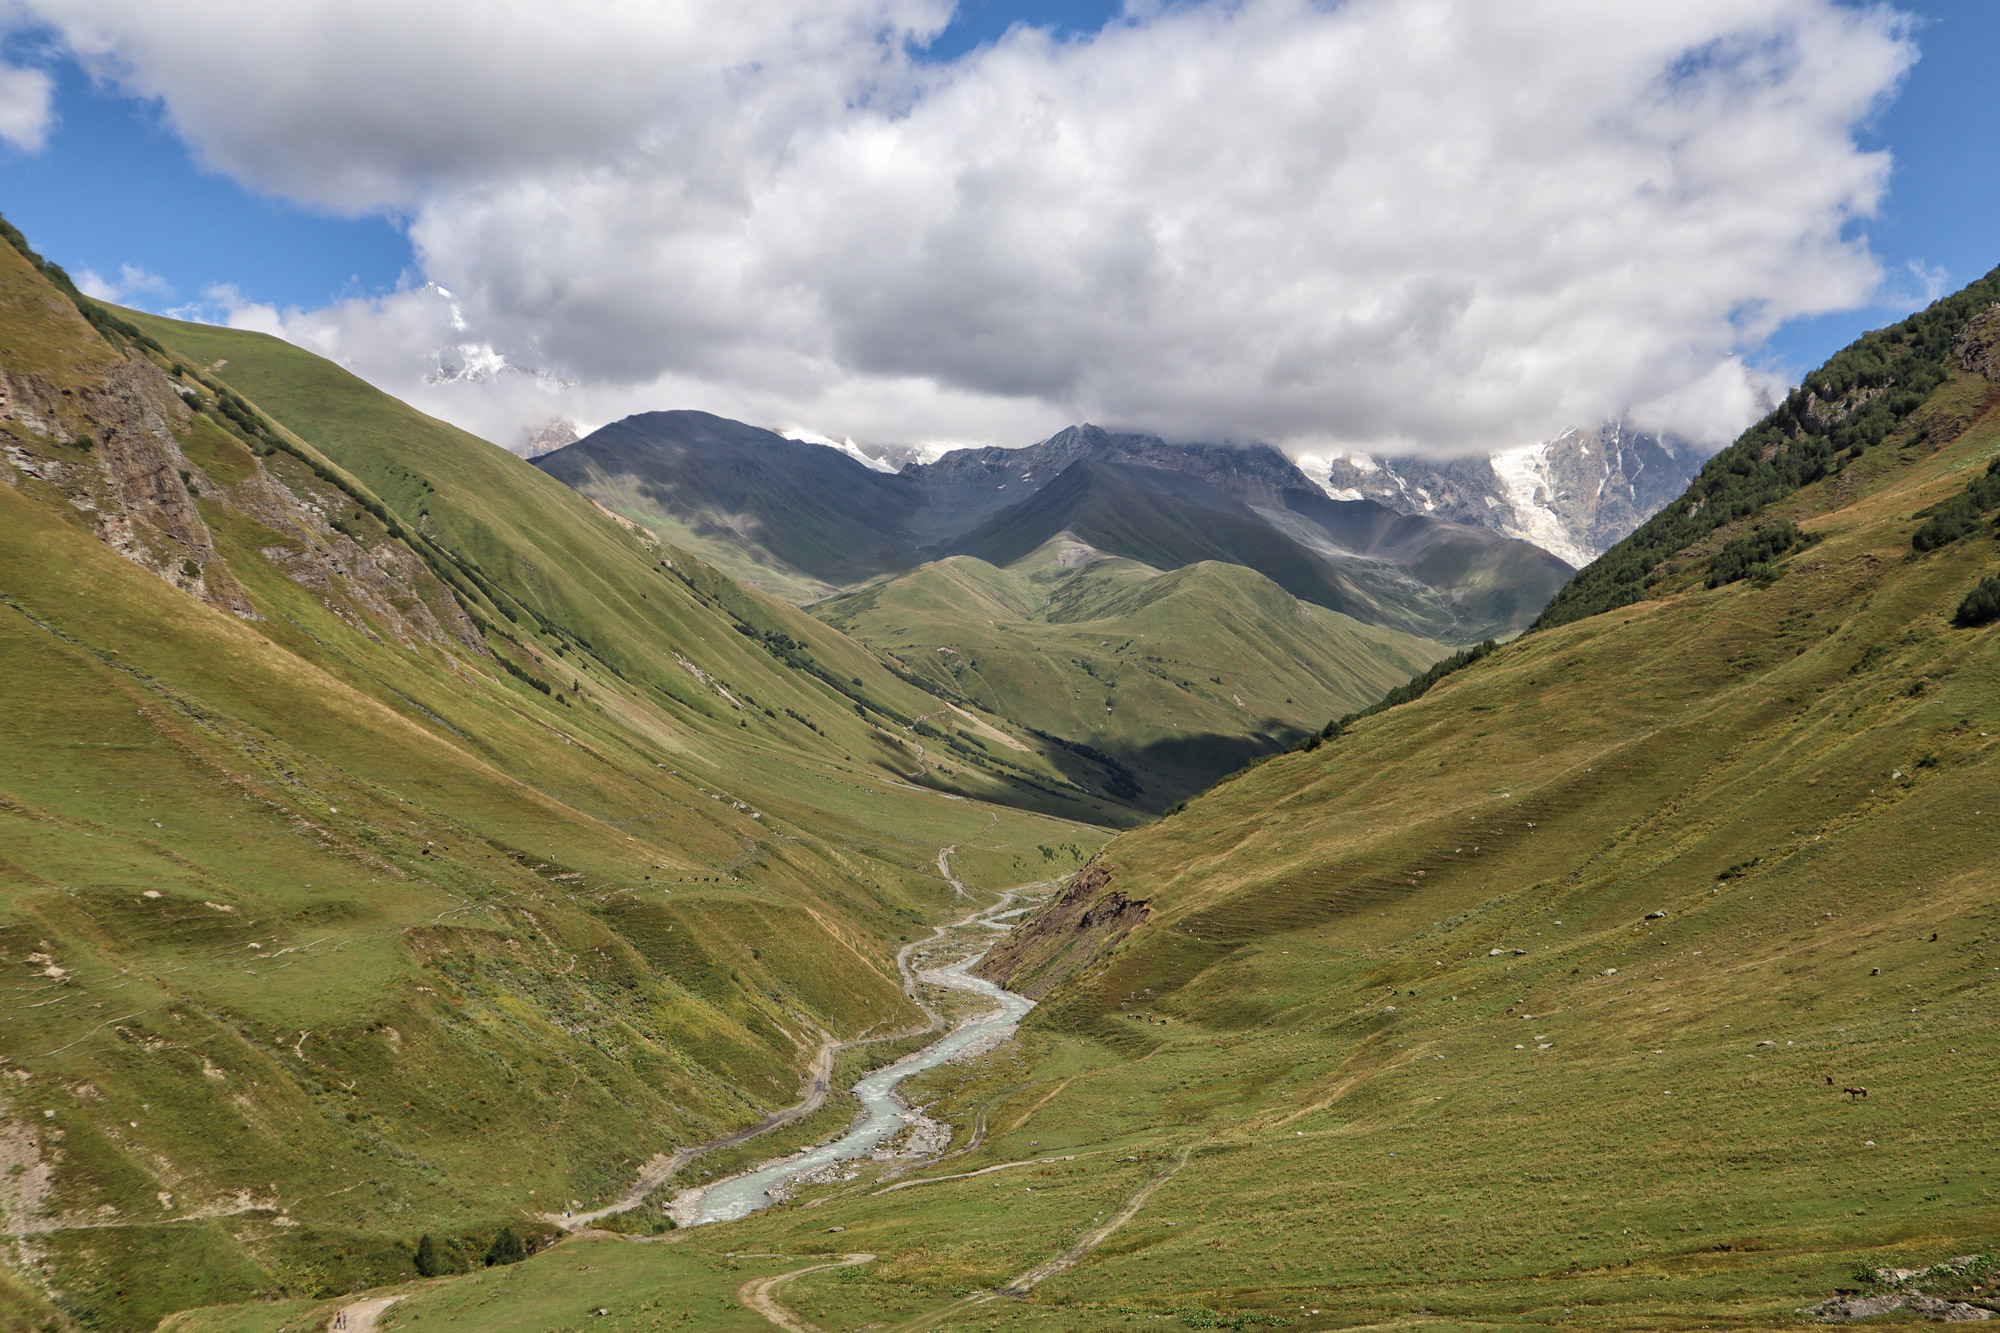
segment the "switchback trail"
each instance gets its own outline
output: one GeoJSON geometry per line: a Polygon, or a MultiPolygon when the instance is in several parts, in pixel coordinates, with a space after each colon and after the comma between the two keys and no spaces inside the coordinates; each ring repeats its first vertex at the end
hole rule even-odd
{"type": "Polygon", "coordinates": [[[873,1261],[876,1256],[870,1252],[843,1255],[839,1260],[810,1266],[789,1272],[748,1281],[738,1289],[737,1298],[740,1304],[763,1317],[773,1325],[790,1333],[822,1333],[818,1326],[806,1321],[778,1303],[774,1295],[777,1288],[801,1276],[825,1270],[859,1265],[873,1261]]]}

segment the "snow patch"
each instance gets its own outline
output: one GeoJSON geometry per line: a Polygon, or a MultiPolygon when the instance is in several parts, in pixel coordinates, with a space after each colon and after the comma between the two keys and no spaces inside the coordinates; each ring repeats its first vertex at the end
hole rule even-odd
{"type": "Polygon", "coordinates": [[[885,460],[868,455],[850,438],[836,440],[819,433],[799,428],[793,428],[780,432],[784,438],[798,442],[817,444],[834,449],[873,471],[889,474],[895,474],[899,469],[885,460]]]}
{"type": "Polygon", "coordinates": [[[1489,460],[1514,519],[1504,530],[1551,553],[1575,567],[1581,568],[1593,559],[1592,553],[1578,545],[1548,501],[1557,488],[1550,464],[1550,443],[1542,443],[1495,453],[1489,460]]]}

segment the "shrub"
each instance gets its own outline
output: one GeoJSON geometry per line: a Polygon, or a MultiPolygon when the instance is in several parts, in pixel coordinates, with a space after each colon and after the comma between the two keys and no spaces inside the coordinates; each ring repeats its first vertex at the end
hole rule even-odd
{"type": "Polygon", "coordinates": [[[1489,639],[1435,663],[1429,670],[1390,690],[1374,705],[1328,722],[1318,734],[1309,737],[1292,747],[1295,752],[1316,750],[1322,743],[1337,739],[1354,723],[1389,709],[1420,698],[1442,679],[1493,653],[1499,646],[1496,640],[1489,639]]]}
{"type": "Polygon", "coordinates": [[[1918,528],[1912,538],[1913,549],[1920,553],[1940,548],[1972,535],[1979,528],[1981,515],[2000,506],[2000,459],[1995,459],[1984,474],[1976,478],[1962,494],[1934,508],[1928,521],[1918,528]]]}
{"type": "Polygon", "coordinates": [[[517,1263],[527,1257],[525,1245],[518,1233],[510,1226],[503,1226],[485,1255],[485,1263],[488,1267],[517,1263]]]}
{"type": "Polygon", "coordinates": [[[1961,627],[1978,627],[2000,620],[2000,574],[1987,578],[1973,588],[1959,606],[1954,617],[1954,623],[1961,627]]]}
{"type": "Polygon", "coordinates": [[[452,1271],[435,1240],[429,1233],[421,1237],[416,1251],[414,1264],[417,1274],[424,1277],[434,1277],[444,1275],[452,1271]]]}

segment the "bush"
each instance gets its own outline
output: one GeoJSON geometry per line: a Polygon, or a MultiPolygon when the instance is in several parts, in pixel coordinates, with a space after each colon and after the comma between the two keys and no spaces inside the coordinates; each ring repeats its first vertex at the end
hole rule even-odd
{"type": "Polygon", "coordinates": [[[1912,548],[1920,553],[1940,548],[1962,539],[1978,530],[1982,514],[2000,507],[2000,458],[1989,464],[1987,472],[1973,481],[1964,493],[1930,511],[1932,517],[1913,533],[1912,548]]]}
{"type": "Polygon", "coordinates": [[[434,1277],[444,1275],[452,1271],[435,1240],[429,1233],[420,1238],[415,1255],[414,1266],[419,1276],[434,1277]]]}
{"type": "Polygon", "coordinates": [[[1954,623],[1961,627],[1978,627],[2000,620],[2000,574],[1987,578],[1973,588],[1959,606],[1954,617],[1954,623]]]}
{"type": "Polygon", "coordinates": [[[503,1226],[485,1255],[485,1264],[489,1267],[516,1263],[526,1258],[527,1254],[524,1242],[511,1226],[503,1226]]]}
{"type": "Polygon", "coordinates": [[[1374,705],[1328,722],[1319,733],[1308,737],[1292,747],[1293,751],[1313,751],[1325,742],[1337,739],[1356,722],[1421,697],[1442,679],[1493,653],[1499,646],[1496,640],[1489,639],[1435,663],[1429,670],[1390,690],[1374,705]]]}

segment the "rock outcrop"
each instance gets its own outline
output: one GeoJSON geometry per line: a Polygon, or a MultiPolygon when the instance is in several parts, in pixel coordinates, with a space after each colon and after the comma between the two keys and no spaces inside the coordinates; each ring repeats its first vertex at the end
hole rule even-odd
{"type": "Polygon", "coordinates": [[[38,489],[82,516],[102,543],[190,596],[245,620],[263,619],[240,575],[242,560],[259,556],[317,595],[324,606],[359,631],[413,649],[423,645],[483,656],[487,652],[476,626],[420,557],[303,457],[247,443],[213,416],[213,393],[189,376],[178,381],[141,350],[113,348],[72,307],[40,302],[29,313],[90,352],[64,384],[36,370],[0,367],[0,484],[38,489]],[[219,547],[211,519],[226,525],[232,518],[267,536],[254,553],[233,546],[236,567],[219,547]]]}
{"type": "Polygon", "coordinates": [[[1038,1001],[1068,975],[1097,958],[1152,913],[1146,900],[1128,898],[1124,891],[1109,888],[1113,871],[1099,859],[1094,859],[1069,881],[1061,895],[1048,907],[1029,918],[974,966],[972,973],[1038,1001]]]}

